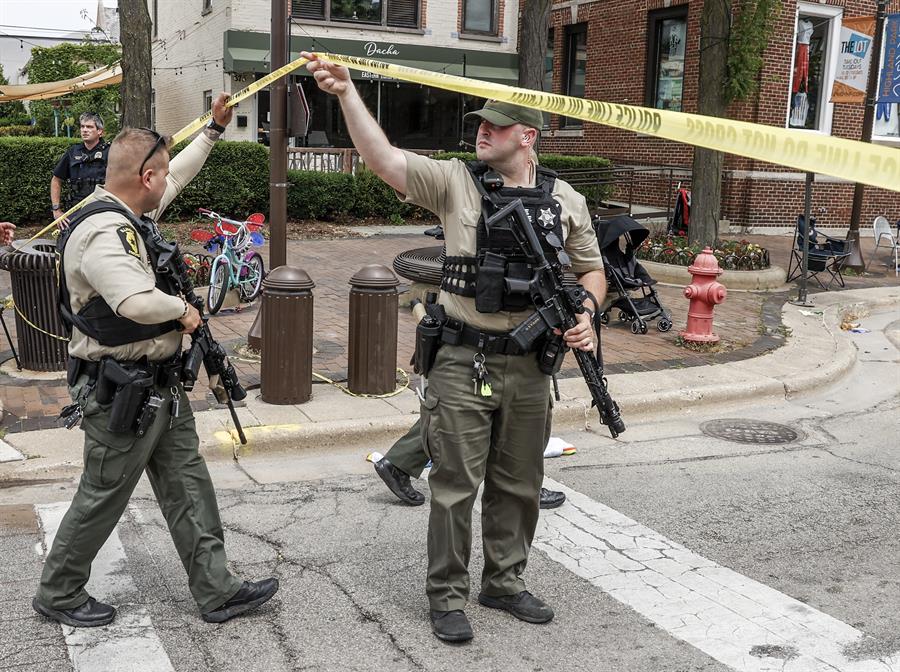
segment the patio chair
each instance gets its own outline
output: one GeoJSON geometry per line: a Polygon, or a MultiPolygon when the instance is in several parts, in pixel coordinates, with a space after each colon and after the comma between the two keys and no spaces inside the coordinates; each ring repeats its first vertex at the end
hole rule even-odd
{"type": "Polygon", "coordinates": [[[900,250],[900,242],[891,231],[891,227],[886,217],[880,215],[874,219],[873,225],[874,235],[876,244],[869,262],[870,266],[877,251],[884,240],[884,246],[893,251],[895,276],[900,272],[900,266],[898,266],[898,250],[900,250]]]}
{"type": "MultiPolygon", "coordinates": [[[[841,288],[845,286],[842,271],[843,264],[851,252],[847,241],[831,237],[816,230],[816,218],[810,217],[809,244],[808,278],[816,281],[821,288],[827,291],[836,281],[841,288]],[[818,274],[823,274],[827,276],[827,283],[818,274]]],[[[803,243],[806,227],[804,215],[798,215],[795,226],[794,244],[789,265],[787,282],[792,281],[802,276],[803,243]]]]}

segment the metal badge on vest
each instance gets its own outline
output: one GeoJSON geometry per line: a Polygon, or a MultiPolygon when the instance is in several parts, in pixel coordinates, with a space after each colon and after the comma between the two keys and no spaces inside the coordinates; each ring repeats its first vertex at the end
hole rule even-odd
{"type": "Polygon", "coordinates": [[[537,185],[532,188],[508,188],[503,186],[502,177],[483,162],[476,161],[465,164],[482,198],[482,213],[477,225],[477,247],[475,256],[448,256],[444,262],[442,290],[475,299],[477,312],[486,313],[527,310],[531,305],[528,295],[510,289],[510,284],[532,279],[533,271],[516,240],[508,219],[488,227],[487,220],[504,206],[516,200],[521,200],[530,221],[542,243],[549,252],[552,248],[545,241],[546,233],[553,232],[561,240],[563,236],[561,220],[561,204],[551,195],[557,175],[553,170],[537,167],[537,185]]]}
{"type": "MultiPolygon", "coordinates": [[[[151,246],[146,243],[153,226],[151,221],[137,218],[123,206],[109,201],[94,201],[80,209],[70,220],[69,228],[63,229],[57,242],[58,277],[59,285],[59,308],[63,320],[70,328],[74,327],[103,346],[114,347],[155,338],[172,331],[178,326],[176,321],[147,325],[138,323],[116,314],[101,296],[96,296],[87,302],[75,315],[72,311],[70,297],[65,277],[64,253],[67,242],[78,225],[93,215],[104,212],[115,212],[127,218],[144,241],[150,255],[151,264],[155,267],[151,246]]],[[[137,245],[129,226],[123,225],[117,230],[123,242],[123,252],[139,257],[137,245]]],[[[167,294],[177,295],[177,291],[171,287],[167,279],[156,275],[156,287],[167,294]]]]}

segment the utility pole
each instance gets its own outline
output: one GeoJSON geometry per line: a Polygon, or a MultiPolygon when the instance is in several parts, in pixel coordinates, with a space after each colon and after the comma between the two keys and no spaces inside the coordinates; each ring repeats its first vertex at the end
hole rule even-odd
{"type": "MultiPolygon", "coordinates": [[[[270,216],[271,235],[270,244],[270,266],[272,270],[287,263],[286,254],[287,184],[287,145],[286,128],[287,106],[287,76],[282,76],[272,83],[270,91],[270,216]]],[[[287,64],[288,55],[287,51],[289,26],[287,12],[288,0],[272,0],[271,19],[270,72],[273,72],[287,64]]]]}
{"type": "MultiPolygon", "coordinates": [[[[880,63],[887,4],[887,0],[877,0],[876,22],[867,85],[862,134],[861,141],[866,142],[871,142],[873,129],[878,85],[878,76],[880,63]]],[[[844,267],[860,272],[865,271],[865,263],[861,253],[860,246],[859,230],[865,189],[865,185],[857,182],[855,185],[850,222],[847,238],[850,242],[851,254],[844,263],[844,267]]]]}

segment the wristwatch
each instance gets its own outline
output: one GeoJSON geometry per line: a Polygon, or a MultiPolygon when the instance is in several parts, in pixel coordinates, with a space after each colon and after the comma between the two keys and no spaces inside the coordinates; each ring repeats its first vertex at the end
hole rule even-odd
{"type": "Polygon", "coordinates": [[[55,211],[60,209],[60,204],[58,203],[51,203],[51,211],[55,211]]]}
{"type": "Polygon", "coordinates": [[[221,134],[225,132],[226,128],[216,123],[212,117],[208,123],[206,127],[212,130],[221,134]]]}

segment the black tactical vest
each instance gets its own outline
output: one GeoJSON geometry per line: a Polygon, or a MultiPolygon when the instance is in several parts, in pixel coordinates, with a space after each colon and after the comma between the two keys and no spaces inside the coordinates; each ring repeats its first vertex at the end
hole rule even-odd
{"type": "Polygon", "coordinates": [[[69,195],[67,201],[70,207],[92,193],[97,185],[104,185],[110,144],[101,139],[97,145],[91,150],[87,150],[83,143],[74,146],[67,150],[69,195]]]}
{"type": "Polygon", "coordinates": [[[477,248],[475,257],[459,256],[447,256],[443,266],[442,290],[475,299],[477,312],[521,311],[531,307],[531,298],[526,294],[512,294],[507,291],[505,279],[531,280],[533,271],[506,221],[487,228],[484,221],[502,207],[515,200],[520,199],[544,249],[550,258],[555,258],[555,251],[545,240],[546,234],[552,231],[562,241],[561,206],[553,197],[552,193],[557,174],[551,170],[538,166],[535,188],[509,188],[489,189],[490,180],[484,180],[490,170],[486,162],[474,161],[466,164],[482,199],[482,213],[477,225],[477,248]]]}
{"type": "MultiPolygon", "coordinates": [[[[172,321],[156,324],[141,324],[116,314],[101,296],[97,296],[88,301],[76,315],[72,313],[70,298],[65,276],[64,261],[65,247],[72,233],[80,223],[95,214],[112,211],[124,215],[143,239],[149,254],[152,267],[156,268],[156,256],[152,246],[148,244],[148,234],[153,224],[151,220],[144,218],[138,219],[127,209],[117,203],[106,201],[93,201],[82,208],[71,218],[69,226],[61,232],[57,242],[58,277],[59,285],[59,309],[64,322],[70,327],[74,327],[103,346],[114,347],[158,337],[175,329],[178,322],[172,321]]],[[[168,294],[176,294],[164,277],[156,275],[156,288],[168,294]]],[[[92,260],[82,260],[83,263],[92,263],[92,260]]],[[[102,263],[101,259],[93,263],[102,263]]]]}

